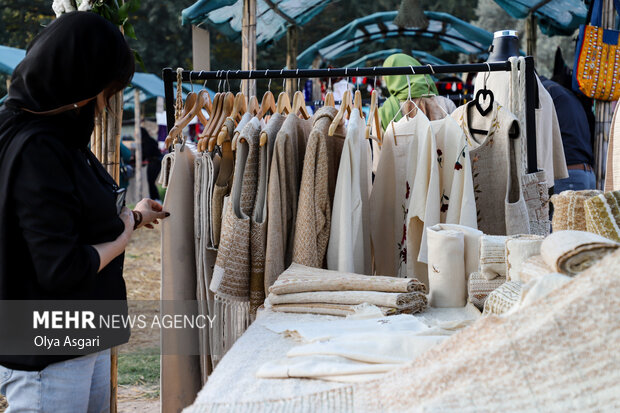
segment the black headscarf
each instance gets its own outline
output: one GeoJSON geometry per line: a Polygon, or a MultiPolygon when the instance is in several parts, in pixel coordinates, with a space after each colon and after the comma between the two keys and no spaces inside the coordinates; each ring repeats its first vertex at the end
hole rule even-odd
{"type": "Polygon", "coordinates": [[[59,131],[58,137],[78,146],[86,146],[94,126],[94,100],[78,110],[73,109],[73,105],[95,97],[114,82],[119,89],[129,82],[133,71],[133,56],[122,34],[117,27],[103,18],[91,12],[72,12],[63,15],[51,23],[35,37],[29,46],[25,57],[14,71],[8,97],[5,103],[5,109],[0,116],[0,152],[9,129],[20,128],[26,123],[46,123],[51,129],[59,131]],[[62,110],[61,114],[50,115],[44,112],[62,110]]]}

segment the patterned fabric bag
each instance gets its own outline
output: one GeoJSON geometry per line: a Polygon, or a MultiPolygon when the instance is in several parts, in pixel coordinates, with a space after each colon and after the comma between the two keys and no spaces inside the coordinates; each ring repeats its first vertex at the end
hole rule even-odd
{"type": "MultiPolygon", "coordinates": [[[[601,28],[602,5],[603,0],[592,0],[587,20],[590,24],[580,26],[574,64],[573,89],[578,90],[587,96],[598,100],[613,101],[620,99],[620,88],[616,87],[620,82],[620,31],[601,28]]],[[[620,0],[614,0],[615,9],[620,11],[620,0]]]]}

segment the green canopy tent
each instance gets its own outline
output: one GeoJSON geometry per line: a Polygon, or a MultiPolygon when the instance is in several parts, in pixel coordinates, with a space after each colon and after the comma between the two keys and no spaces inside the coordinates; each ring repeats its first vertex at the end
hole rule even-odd
{"type": "Polygon", "coordinates": [[[25,57],[26,51],[21,49],[5,46],[0,46],[0,73],[11,75],[16,66],[20,63],[23,58],[25,57]]]}
{"type": "MultiPolygon", "coordinates": [[[[392,54],[403,53],[403,49],[393,48],[395,49],[380,50],[363,56],[343,66],[351,68],[367,66],[367,63],[371,61],[384,60],[392,54]]],[[[441,65],[450,64],[446,61],[436,57],[427,52],[416,50],[412,50],[410,54],[423,64],[441,65]]]]}
{"type": "Polygon", "coordinates": [[[390,11],[388,12],[379,12],[353,21],[315,43],[297,57],[297,65],[301,68],[309,68],[318,56],[324,61],[330,61],[359,51],[359,46],[373,42],[384,42],[386,38],[407,37],[414,37],[433,38],[438,40],[444,50],[467,54],[482,57],[486,56],[493,39],[493,34],[463,21],[447,13],[425,11],[424,13],[429,23],[427,27],[399,27],[393,23],[398,11],[390,11]]]}

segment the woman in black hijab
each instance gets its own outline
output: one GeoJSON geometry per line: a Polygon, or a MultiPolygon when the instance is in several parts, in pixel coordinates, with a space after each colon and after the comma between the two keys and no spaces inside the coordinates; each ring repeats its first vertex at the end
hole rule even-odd
{"type": "MultiPolygon", "coordinates": [[[[158,203],[147,199],[141,201],[132,212],[124,207],[119,214],[117,207],[118,187],[88,148],[96,112],[103,110],[109,98],[128,85],[134,70],[133,55],[118,28],[98,15],[88,12],[73,12],[61,16],[44,29],[31,43],[24,59],[14,71],[8,98],[0,111],[0,305],[17,299],[40,303],[44,300],[117,300],[126,306],[126,291],[122,274],[124,250],[135,228],[156,223],[166,215],[158,203]]],[[[11,342],[11,325],[3,323],[0,339],[0,392],[7,396],[10,411],[106,411],[109,407],[109,347],[127,341],[128,333],[120,339],[108,341],[88,355],[48,354],[11,355],[2,349],[11,342]]]]}

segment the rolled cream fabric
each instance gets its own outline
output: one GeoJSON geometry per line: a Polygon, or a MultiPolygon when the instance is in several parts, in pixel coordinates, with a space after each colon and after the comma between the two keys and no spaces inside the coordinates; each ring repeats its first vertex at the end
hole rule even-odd
{"type": "Polygon", "coordinates": [[[468,298],[470,302],[480,310],[482,311],[486,300],[490,293],[506,282],[506,277],[500,276],[493,279],[489,280],[480,272],[475,272],[470,275],[468,282],[468,298]]]}
{"type": "Polygon", "coordinates": [[[523,283],[519,281],[508,281],[491,293],[485,302],[484,307],[483,316],[490,315],[490,314],[501,315],[507,312],[519,302],[523,285],[523,283]]]}
{"type": "Polygon", "coordinates": [[[505,243],[507,238],[506,236],[483,235],[480,240],[480,272],[489,280],[493,279],[499,276],[506,277],[505,243]]]}
{"type": "Polygon", "coordinates": [[[532,256],[540,254],[540,248],[544,239],[544,236],[534,235],[517,235],[508,237],[505,244],[506,254],[506,267],[507,281],[520,281],[520,273],[523,263],[532,256]]]}
{"type": "Polygon", "coordinates": [[[542,255],[537,255],[529,258],[523,263],[520,270],[519,277],[522,282],[527,283],[546,274],[553,273],[553,271],[546,263],[542,255]]]}
{"type": "Polygon", "coordinates": [[[552,195],[550,199],[554,207],[554,211],[552,225],[554,231],[571,230],[586,231],[585,200],[603,193],[599,190],[588,190],[576,191],[568,190],[560,193],[552,195]]]}
{"type": "Polygon", "coordinates": [[[382,276],[371,276],[320,269],[293,263],[286,271],[281,274],[273,285],[269,288],[269,292],[280,295],[294,293],[318,291],[364,291],[397,292],[403,293],[416,291],[426,293],[426,285],[413,278],[401,278],[382,276]]]}
{"type": "Polygon", "coordinates": [[[620,191],[613,191],[590,198],[585,201],[586,228],[588,232],[594,233],[615,241],[620,241],[620,191]]]}
{"type": "Polygon", "coordinates": [[[429,297],[429,302],[432,307],[464,307],[467,300],[467,292],[464,259],[465,259],[464,244],[464,235],[461,231],[447,230],[436,231],[427,228],[428,255],[429,297]]]}
{"type": "Polygon", "coordinates": [[[618,248],[620,244],[599,235],[588,232],[576,231],[561,231],[550,234],[543,242],[541,248],[541,253],[547,265],[554,271],[573,276],[589,268],[609,253],[618,248]]]}
{"type": "Polygon", "coordinates": [[[268,298],[270,305],[281,304],[307,304],[311,303],[342,304],[355,305],[365,303],[381,306],[402,309],[409,307],[414,303],[422,300],[426,302],[426,296],[422,293],[415,292],[411,293],[390,293],[371,291],[320,291],[318,292],[311,292],[297,293],[278,295],[271,293],[268,298]]]}
{"type": "Polygon", "coordinates": [[[462,232],[464,235],[464,256],[465,274],[467,280],[471,274],[479,270],[480,246],[480,239],[483,235],[483,232],[471,227],[455,224],[438,224],[429,228],[429,229],[435,231],[446,230],[450,230],[462,232]]]}

